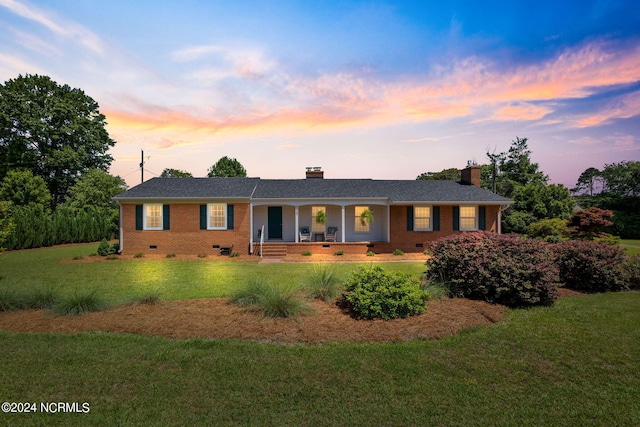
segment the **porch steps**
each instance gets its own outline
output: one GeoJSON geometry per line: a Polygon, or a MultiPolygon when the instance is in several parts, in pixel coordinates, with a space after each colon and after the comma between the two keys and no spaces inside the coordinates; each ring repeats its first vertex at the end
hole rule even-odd
{"type": "Polygon", "coordinates": [[[263,251],[262,256],[268,258],[281,258],[287,256],[287,244],[270,243],[263,245],[263,251]]]}

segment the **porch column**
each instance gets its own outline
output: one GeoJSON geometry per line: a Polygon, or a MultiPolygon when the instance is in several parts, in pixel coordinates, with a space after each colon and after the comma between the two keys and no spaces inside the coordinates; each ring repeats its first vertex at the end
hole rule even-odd
{"type": "Polygon", "coordinates": [[[299,241],[299,231],[298,233],[299,227],[299,207],[297,204],[295,207],[295,222],[294,220],[295,228],[295,236],[294,240],[297,244],[299,241]]]}
{"type": "Polygon", "coordinates": [[[345,205],[341,205],[341,241],[345,243],[346,232],[345,227],[346,229],[346,209],[345,205]]]}
{"type": "Polygon", "coordinates": [[[391,241],[390,237],[390,225],[391,219],[390,210],[390,206],[391,205],[387,204],[387,242],[389,242],[391,241]]]}

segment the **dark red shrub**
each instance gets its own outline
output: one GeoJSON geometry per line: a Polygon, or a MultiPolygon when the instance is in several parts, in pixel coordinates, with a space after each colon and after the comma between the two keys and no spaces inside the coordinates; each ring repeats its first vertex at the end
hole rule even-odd
{"type": "Polygon", "coordinates": [[[581,239],[592,240],[597,237],[602,237],[606,236],[605,229],[614,224],[610,220],[613,218],[614,212],[610,210],[606,210],[595,207],[587,208],[589,209],[576,211],[567,223],[568,227],[572,229],[574,237],[581,239]]]}
{"type": "Polygon", "coordinates": [[[513,306],[552,305],[557,296],[558,274],[557,267],[554,263],[553,253],[547,244],[539,240],[526,238],[515,235],[500,235],[493,233],[478,232],[457,234],[438,240],[430,245],[431,258],[427,261],[428,271],[428,280],[446,282],[460,296],[513,306]]]}
{"type": "Polygon", "coordinates": [[[560,280],[568,287],[575,289],[596,292],[618,291],[623,289],[625,285],[621,275],[622,269],[622,264],[625,260],[624,248],[605,243],[590,241],[565,241],[554,245],[557,256],[556,261],[559,267],[560,280]]]}

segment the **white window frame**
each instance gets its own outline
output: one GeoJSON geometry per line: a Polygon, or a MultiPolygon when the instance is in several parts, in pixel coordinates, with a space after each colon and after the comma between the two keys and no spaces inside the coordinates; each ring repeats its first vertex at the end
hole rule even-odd
{"type": "Polygon", "coordinates": [[[143,230],[163,230],[163,203],[151,203],[149,204],[143,204],[143,230]],[[155,227],[148,225],[148,218],[150,218],[149,211],[150,208],[159,208],[159,215],[155,216],[159,218],[159,226],[155,227]]]}
{"type": "Polygon", "coordinates": [[[228,212],[227,205],[226,203],[207,203],[207,230],[227,230],[228,220],[227,216],[228,212]],[[212,212],[211,210],[213,206],[218,207],[222,207],[223,226],[213,226],[211,221],[212,217],[212,212]]]}
{"type": "Polygon", "coordinates": [[[365,225],[362,225],[361,219],[360,217],[361,213],[365,210],[369,210],[371,208],[368,206],[364,206],[360,205],[354,207],[354,233],[370,233],[370,224],[368,220],[367,220],[365,225]]]}
{"type": "Polygon", "coordinates": [[[478,231],[478,225],[479,221],[478,217],[479,213],[479,207],[476,205],[467,205],[459,207],[459,231],[478,231]],[[472,228],[467,227],[463,227],[463,218],[468,219],[473,218],[474,222],[474,227],[472,228]],[[463,216],[462,213],[465,208],[474,208],[474,216],[463,216]]]}
{"type": "Polygon", "coordinates": [[[318,223],[316,220],[318,211],[324,211],[328,222],[328,218],[326,206],[312,206],[311,211],[311,233],[326,233],[326,223],[318,223]]]}
{"type": "Polygon", "coordinates": [[[433,210],[432,206],[422,205],[414,206],[414,219],[413,217],[414,224],[413,231],[433,231],[433,210]],[[419,227],[417,224],[419,218],[427,218],[426,216],[419,216],[418,213],[420,209],[428,209],[429,214],[428,216],[428,227],[419,227]]]}

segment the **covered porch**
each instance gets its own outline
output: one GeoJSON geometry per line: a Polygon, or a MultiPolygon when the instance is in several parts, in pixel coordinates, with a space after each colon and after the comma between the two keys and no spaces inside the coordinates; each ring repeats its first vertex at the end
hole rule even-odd
{"type": "Polygon", "coordinates": [[[280,243],[297,244],[296,251],[306,250],[301,247],[307,245],[311,248],[328,246],[335,249],[337,244],[343,244],[345,252],[353,249],[352,244],[364,248],[371,244],[390,243],[390,206],[386,200],[335,200],[279,201],[270,200],[263,202],[252,202],[250,207],[252,236],[251,243],[260,243],[275,244],[280,243]],[[329,232],[335,232],[335,238],[331,237],[329,232]]]}

